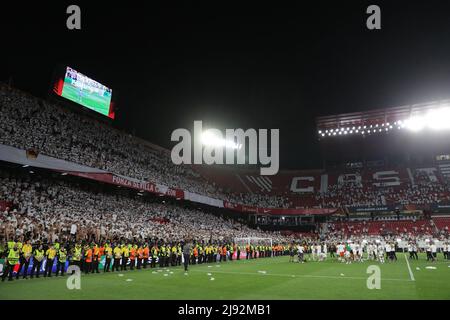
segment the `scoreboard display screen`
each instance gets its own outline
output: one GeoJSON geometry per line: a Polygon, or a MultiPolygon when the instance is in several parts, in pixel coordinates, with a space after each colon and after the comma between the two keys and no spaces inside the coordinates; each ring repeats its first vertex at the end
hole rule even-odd
{"type": "Polygon", "coordinates": [[[56,94],[80,105],[110,118],[114,120],[114,111],[112,107],[112,89],[111,89],[92,79],[77,71],[70,67],[66,67],[64,77],[57,82],[54,88],[56,94]]]}

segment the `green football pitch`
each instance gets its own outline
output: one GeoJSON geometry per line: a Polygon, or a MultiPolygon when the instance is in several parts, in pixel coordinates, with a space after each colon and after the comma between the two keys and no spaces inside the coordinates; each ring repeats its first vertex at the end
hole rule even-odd
{"type": "Polygon", "coordinates": [[[190,266],[189,272],[186,276],[182,267],[172,267],[97,274],[81,275],[81,289],[67,290],[67,276],[13,281],[0,283],[0,300],[11,299],[187,299],[337,299],[450,299],[450,261],[442,259],[434,263],[427,263],[423,254],[418,261],[409,261],[409,268],[404,254],[398,254],[398,262],[381,264],[369,262],[346,264],[338,262],[332,259],[322,262],[290,263],[289,257],[267,258],[190,266]],[[379,265],[381,272],[381,289],[368,289],[367,284],[368,276],[367,269],[372,264],[379,265]]]}
{"type": "Polygon", "coordinates": [[[69,78],[65,78],[63,90],[61,95],[66,98],[70,100],[102,114],[107,116],[109,113],[109,109],[111,100],[111,96],[101,96],[97,94],[91,93],[86,89],[81,90],[81,96],[79,88],[78,88],[71,84],[71,80],[69,78]]]}

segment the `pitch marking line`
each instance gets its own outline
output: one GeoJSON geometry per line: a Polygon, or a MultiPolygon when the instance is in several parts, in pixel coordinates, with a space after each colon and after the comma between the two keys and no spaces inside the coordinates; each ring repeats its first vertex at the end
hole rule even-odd
{"type": "Polygon", "coordinates": [[[412,271],[407,257],[405,253],[404,257],[406,261],[410,276],[411,280],[411,281],[415,281],[415,279],[412,271]]]}
{"type": "MultiPolygon", "coordinates": [[[[315,275],[314,275],[282,274],[273,274],[271,273],[263,274],[255,272],[256,273],[246,272],[236,272],[218,271],[212,272],[215,273],[229,274],[244,275],[255,275],[263,277],[268,276],[290,277],[313,278],[317,278],[340,279],[346,279],[363,280],[367,280],[367,278],[365,277],[359,277],[337,276],[315,275]]],[[[392,281],[411,282],[411,280],[405,279],[398,279],[382,278],[382,281],[392,281]]],[[[190,270],[193,272],[205,272],[207,271],[199,270],[190,270]]]]}

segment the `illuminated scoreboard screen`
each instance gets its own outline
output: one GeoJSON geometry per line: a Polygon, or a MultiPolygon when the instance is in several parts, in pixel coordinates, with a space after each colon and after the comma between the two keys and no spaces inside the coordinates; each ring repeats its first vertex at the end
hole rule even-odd
{"type": "Polygon", "coordinates": [[[54,88],[54,92],[58,95],[91,110],[108,117],[114,120],[114,113],[112,101],[112,89],[111,89],[92,79],[77,71],[70,67],[66,67],[65,72],[56,82],[54,88]]]}

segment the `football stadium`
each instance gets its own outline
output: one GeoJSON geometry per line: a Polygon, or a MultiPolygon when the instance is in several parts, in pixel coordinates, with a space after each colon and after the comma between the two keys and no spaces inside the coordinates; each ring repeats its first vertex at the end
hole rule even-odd
{"type": "MultiPolygon", "coordinates": [[[[148,60],[139,54],[142,43],[130,41],[134,28],[101,32],[102,20],[89,20],[98,13],[93,7],[79,7],[90,15],[80,25],[88,31],[74,35],[62,24],[64,38],[39,40],[62,53],[58,59],[43,53],[22,60],[11,52],[11,61],[0,84],[0,300],[431,300],[450,300],[450,78],[441,69],[450,67],[450,47],[436,40],[443,49],[432,63],[416,66],[426,79],[408,81],[415,66],[408,62],[399,86],[390,77],[400,72],[402,60],[393,68],[381,57],[374,67],[387,76],[357,75],[360,65],[377,55],[350,59],[348,50],[324,61],[328,40],[318,45],[303,61],[297,47],[284,46],[285,20],[273,22],[267,34],[258,29],[264,24],[253,15],[236,16],[238,26],[221,29],[230,12],[211,21],[185,20],[184,9],[177,11],[176,32],[150,28],[153,36],[148,60]],[[96,51],[72,56],[82,40],[86,47],[109,39],[128,48],[97,59],[96,51]],[[361,81],[387,81],[373,93],[362,90],[361,81]],[[339,64],[345,65],[326,81],[321,77],[339,64]],[[300,80],[299,69],[308,71],[308,78],[300,80]],[[170,41],[165,39],[179,32],[183,35],[170,41]],[[438,83],[434,91],[424,83],[438,83]],[[30,80],[30,62],[36,65],[30,80]],[[123,56],[133,49],[133,57],[123,56]]],[[[377,45],[387,40],[384,29],[367,31],[365,3],[352,8],[349,4],[337,10],[350,10],[346,32],[363,27],[365,45],[377,45]]],[[[416,40],[412,37],[395,49],[398,54],[416,40]]],[[[22,28],[11,42],[31,35],[22,28]]],[[[395,29],[394,19],[387,13],[386,27],[395,29]]],[[[41,28],[53,30],[61,22],[49,22],[41,28]]],[[[409,15],[421,14],[421,6],[412,6],[409,15]]],[[[443,38],[450,28],[439,19],[443,38]]],[[[398,38],[411,31],[399,27],[398,38]]],[[[130,8],[112,13],[130,15],[130,8]]],[[[165,27],[164,19],[151,22],[165,27]]],[[[434,20],[444,11],[436,9],[434,20]]],[[[355,30],[354,40],[362,35],[355,30]]]]}

